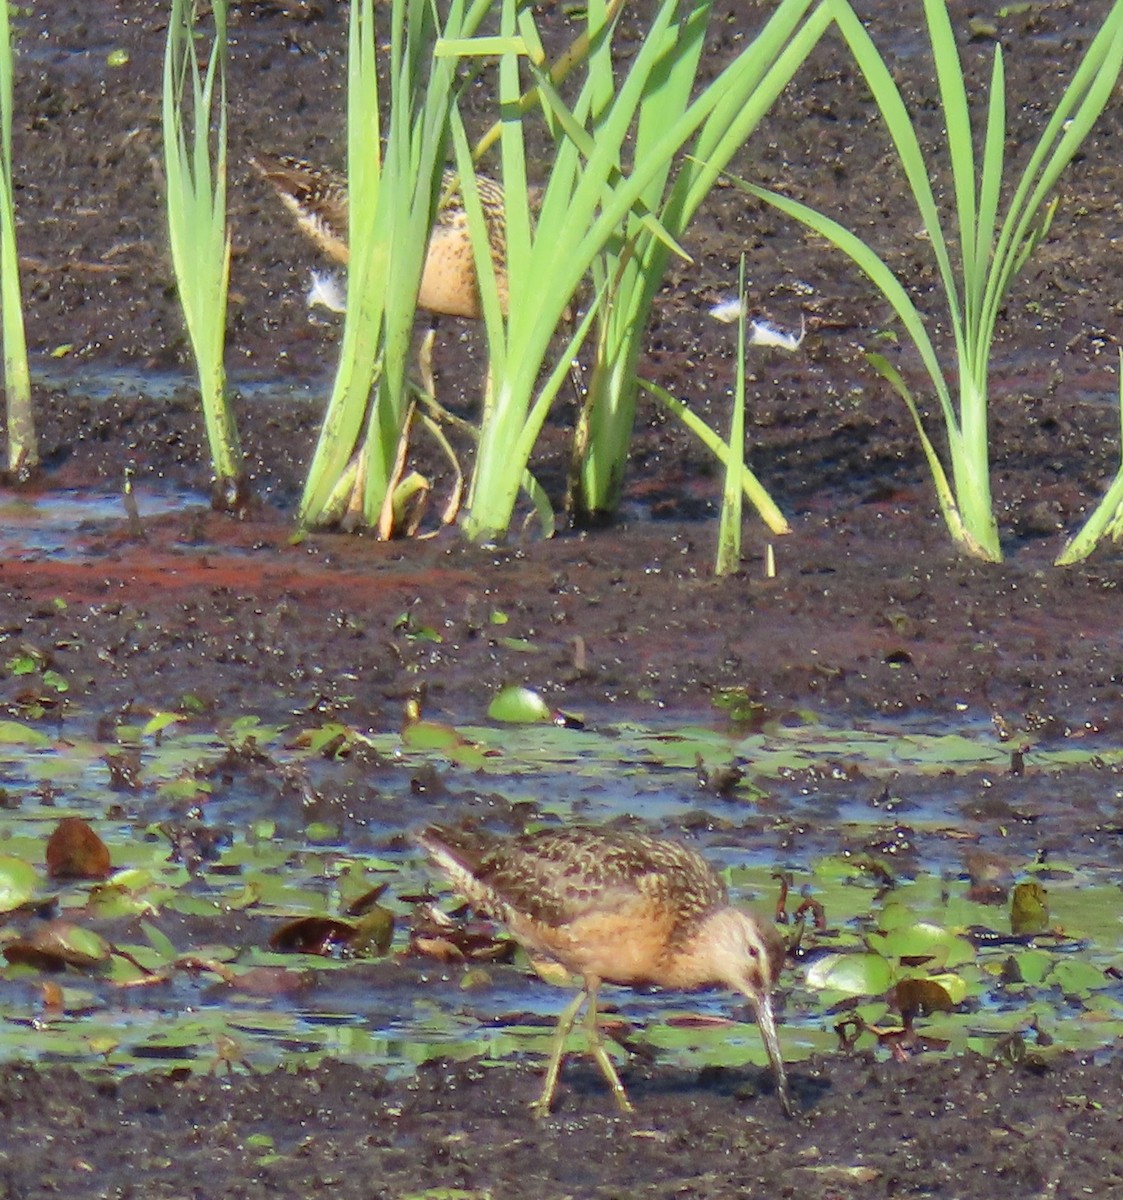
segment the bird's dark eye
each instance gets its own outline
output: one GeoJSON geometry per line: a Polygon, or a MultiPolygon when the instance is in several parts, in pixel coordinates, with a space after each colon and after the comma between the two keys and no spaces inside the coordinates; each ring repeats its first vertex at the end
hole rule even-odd
{"type": "Polygon", "coordinates": [[[759,957],[759,951],[757,947],[750,945],[748,949],[749,956],[755,959],[759,957]]]}

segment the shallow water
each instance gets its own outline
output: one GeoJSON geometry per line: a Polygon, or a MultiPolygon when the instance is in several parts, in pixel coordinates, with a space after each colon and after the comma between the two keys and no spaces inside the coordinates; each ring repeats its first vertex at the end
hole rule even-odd
{"type": "MultiPolygon", "coordinates": [[[[825,905],[826,931],[804,933],[805,957],[789,971],[783,990],[785,1053],[795,1060],[836,1044],[826,994],[807,989],[804,971],[827,952],[858,953],[889,902],[901,902],[916,921],[1009,930],[1006,910],[970,899],[971,857],[994,864],[999,880],[1044,880],[1057,934],[1034,950],[1059,977],[1034,1002],[1062,1045],[1106,1045],[1118,1032],[1123,994],[1111,974],[1120,961],[1116,839],[1105,832],[1121,813],[1114,767],[1123,757],[1110,738],[1045,739],[1028,752],[1026,775],[1010,774],[1010,752],[987,724],[916,717],[846,728],[810,713],[791,714],[750,735],[709,714],[691,720],[621,718],[619,711],[585,714],[585,727],[479,725],[414,727],[413,733],[360,731],[304,720],[283,726],[248,719],[216,729],[197,718],[159,714],[99,731],[75,712],[53,733],[14,721],[4,725],[0,761],[9,808],[4,821],[5,853],[38,865],[41,897],[55,896],[59,911],[165,975],[139,988],[122,965],[64,974],[62,1012],[44,1012],[41,973],[7,965],[0,1058],[32,1057],[133,1071],[179,1059],[208,1070],[228,1036],[255,1065],[340,1056],[403,1070],[435,1056],[507,1059],[544,1049],[562,994],[516,967],[439,962],[406,953],[415,899],[431,889],[448,898],[401,832],[430,820],[470,819],[493,823],[567,821],[599,824],[637,815],[646,827],[690,839],[725,871],[735,898],[769,911],[777,899],[776,869],[791,872],[794,899],[810,897],[825,905]],[[352,872],[389,888],[383,899],[398,925],[390,958],[335,960],[269,950],[269,936],[293,917],[340,913],[343,880],[352,872]],[[43,844],[60,816],[84,815],[108,845],[128,911],[98,908],[107,891],[82,881],[52,885],[42,876],[43,844]],[[1074,953],[1092,976],[1079,983],[1102,1018],[1095,1028],[1065,1021],[1064,959],[1074,953]],[[1042,822],[1088,827],[1080,856],[1064,863],[1043,856],[1042,822]],[[106,754],[136,753],[135,786],[113,790],[106,754]],[[699,776],[736,764],[745,776],[721,795],[700,785],[699,776]],[[240,990],[237,977],[258,968],[280,971],[263,992],[240,990]],[[185,843],[206,851],[190,871],[171,849],[185,843]],[[171,940],[180,965],[155,952],[150,927],[171,940]]],[[[721,994],[664,997],[608,988],[603,1000],[619,1007],[661,1060],[683,1066],[763,1060],[755,1029],[713,1021],[742,1018],[744,1006],[721,994]]],[[[1000,981],[1002,962],[1028,951],[1025,942],[982,947],[967,969],[973,1005],[927,1022],[961,1050],[967,1039],[991,1040],[1026,1019],[1026,995],[1000,981]]],[[[37,923],[29,913],[6,927],[8,939],[37,923]]],[[[884,1003],[871,996],[864,1011],[885,1013],[884,1003]]]]}

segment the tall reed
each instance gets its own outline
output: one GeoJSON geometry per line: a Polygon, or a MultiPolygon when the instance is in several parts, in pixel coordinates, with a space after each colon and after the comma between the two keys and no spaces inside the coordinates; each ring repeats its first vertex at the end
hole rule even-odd
{"type": "Polygon", "coordinates": [[[1115,1],[1061,96],[1016,183],[1004,170],[1008,140],[1003,51],[996,45],[982,136],[981,158],[977,156],[962,65],[945,0],[924,0],[924,14],[937,77],[954,197],[954,219],[942,217],[931,183],[938,173],[926,157],[894,76],[862,23],[845,0],[828,0],[839,28],[867,82],[896,149],[936,263],[954,339],[955,368],[944,366],[929,335],[927,321],[901,282],[870,245],[837,222],[809,206],[754,185],[742,183],[744,189],[800,221],[848,255],[889,301],[912,341],[939,402],[951,471],[926,429],[917,400],[900,372],[880,354],[870,360],[906,404],[920,439],[946,525],[956,543],[970,556],[1000,562],[1002,555],[991,497],[988,422],[988,372],[995,327],[1011,284],[1048,230],[1054,206],[1050,199],[1060,174],[1078,151],[1110,97],[1123,64],[1123,0],[1115,1]],[[998,219],[1002,193],[1010,195],[1004,217],[998,219]],[[958,277],[953,262],[953,244],[958,246],[958,277]]]}
{"type": "MultiPolygon", "coordinates": [[[[498,92],[501,111],[518,113],[525,75],[535,88],[545,119],[558,140],[535,220],[530,213],[524,124],[519,120],[504,120],[499,140],[506,200],[509,314],[502,316],[489,263],[485,223],[469,184],[472,166],[465,137],[456,142],[481,284],[491,366],[477,458],[464,524],[468,537],[481,542],[502,537],[508,529],[527,464],[550,407],[567,378],[570,360],[605,306],[620,306],[610,322],[627,349],[615,350],[620,363],[638,357],[638,340],[668,255],[682,253],[675,238],[719,174],[718,165],[692,162],[676,180],[677,193],[665,210],[659,203],[675,157],[691,139],[719,163],[726,162],[798,67],[828,24],[829,16],[817,15],[799,27],[813,0],[784,0],[760,36],[759,55],[744,55],[696,100],[688,101],[710,10],[705,0],[662,0],[622,77],[617,78],[611,39],[617,8],[595,0],[586,7],[586,52],[573,106],[567,104],[546,67],[532,9],[504,0],[501,10],[501,41],[487,43],[487,54],[500,48],[498,92]],[[581,321],[550,350],[555,333],[578,298],[579,287],[598,261],[602,263],[581,321]]],[[[598,455],[600,432],[589,422],[585,441],[590,457],[598,455]]],[[[622,380],[634,403],[635,377],[622,380]]],[[[632,422],[620,421],[625,449],[632,422]]]]}
{"type": "Polygon", "coordinates": [[[692,4],[677,45],[638,104],[633,162],[645,162],[653,155],[660,161],[641,198],[647,210],[658,214],[664,237],[636,211],[629,215],[620,238],[608,244],[596,267],[596,275],[607,291],[598,319],[595,359],[575,449],[574,517],[579,524],[596,523],[612,515],[619,502],[635,414],[639,361],[650,312],[673,253],[721,172],[747,140],[829,26],[831,14],[824,4],[812,9],[811,0],[782,0],[765,24],[715,80],[692,99],[709,15],[709,4],[692,4]],[[665,152],[667,129],[691,126],[691,152],[677,160],[665,152]]]}
{"type": "Polygon", "coordinates": [[[492,0],[452,0],[441,22],[430,0],[394,0],[379,7],[389,25],[387,117],[383,127],[378,72],[379,44],[374,0],[351,0],[348,63],[348,166],[350,245],[347,284],[348,302],[339,361],[327,412],[300,505],[299,521],[303,528],[335,519],[343,505],[354,522],[377,527],[389,510],[410,409],[408,366],[419,290],[431,229],[440,199],[448,139],[449,115],[459,83],[456,58],[432,57],[436,39],[472,37],[488,13],[492,0]]]}
{"type": "Polygon", "coordinates": [[[227,150],[226,64],[228,51],[227,0],[212,0],[213,36],[205,71],[196,59],[197,0],[172,0],[164,62],[162,109],[169,237],[176,282],[197,370],[214,481],[212,501],[217,508],[238,508],[244,503],[246,487],[241,447],[227,391],[224,357],[231,244],[226,215],[227,150]]]}
{"type": "Polygon", "coordinates": [[[8,472],[15,478],[25,477],[38,465],[39,458],[31,400],[31,379],[27,352],[16,236],[12,179],[12,139],[14,62],[8,3],[0,1],[0,331],[3,341],[8,472]]]}

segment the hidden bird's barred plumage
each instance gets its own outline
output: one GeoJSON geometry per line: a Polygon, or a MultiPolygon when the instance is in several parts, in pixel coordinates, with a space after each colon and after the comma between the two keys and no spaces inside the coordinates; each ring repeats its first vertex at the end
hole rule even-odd
{"type": "Polygon", "coordinates": [[[770,996],[784,963],[787,949],[772,922],[730,906],[724,884],[701,855],[680,843],[633,832],[572,828],[507,838],[432,825],[417,836],[418,841],[459,892],[476,907],[506,924],[516,939],[533,954],[553,959],[583,980],[583,989],[560,1017],[541,1095],[532,1106],[537,1116],[546,1116],[552,1105],[566,1039],[583,1001],[588,1000],[586,1023],[590,1049],[622,1110],[632,1108],[597,1028],[596,993],[602,981],[628,986],[654,985],[687,990],[718,984],[743,993],[751,1003],[775,1076],[780,1105],[787,1116],[792,1112],[770,996]]]}
{"type": "MultiPolygon", "coordinates": [[[[332,260],[343,265],[349,258],[349,208],[346,176],[291,156],[259,153],[250,159],[251,165],[274,189],[285,207],[294,215],[301,230],[332,260]]],[[[456,172],[446,169],[443,174],[441,199],[430,237],[417,303],[431,313],[480,319],[481,305],[469,226],[456,172]]],[[[476,175],[502,311],[507,310],[507,290],[504,192],[499,184],[485,176],[476,175]]]]}

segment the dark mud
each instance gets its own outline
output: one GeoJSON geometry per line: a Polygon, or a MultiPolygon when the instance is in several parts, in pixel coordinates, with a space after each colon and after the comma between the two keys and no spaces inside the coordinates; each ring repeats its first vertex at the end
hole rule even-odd
{"type": "MultiPolygon", "coordinates": [[[[1008,563],[988,568],[960,560],[943,534],[907,415],[862,364],[860,349],[889,314],[843,263],[727,189],[716,193],[690,245],[697,264],[674,269],[658,305],[644,372],[716,417],[734,369],[727,335],[704,316],[746,249],[760,311],[785,325],[809,318],[804,354],[758,364],[750,391],[752,463],[796,526],[777,546],[777,578],[764,579],[765,535],[752,528],[741,578],[710,579],[718,482],[702,451],[652,409],[643,408],[620,527],[483,552],[448,535],[412,545],[320,534],[291,546],[292,510],[312,448],[334,354],[334,331],[308,321],[303,298],[310,255],[244,161],[254,145],[341,162],[345,7],[332,5],[309,20],[247,4],[234,17],[231,209],[236,245],[229,352],[256,500],[241,521],[193,510],[78,528],[70,557],[23,555],[0,564],[0,630],[6,646],[34,646],[72,682],[68,703],[88,713],[173,704],[192,693],[219,715],[333,712],[369,728],[396,728],[405,699],[423,689],[430,715],[477,719],[496,685],[526,680],[568,709],[697,712],[720,687],[741,686],[771,710],[803,705],[831,713],[998,714],[1017,728],[1064,734],[1118,729],[1123,718],[1119,556],[1108,548],[1087,566],[1061,573],[1049,564],[1117,464],[1115,350],[1121,246],[1118,236],[1120,108],[1116,100],[1066,178],[1051,237],[1011,295],[995,360],[995,486],[1008,563]],[[443,633],[440,645],[392,638],[392,623],[405,611],[443,633]],[[487,619],[494,608],[539,649],[531,657],[497,641],[487,619]],[[259,381],[278,381],[279,398],[263,399],[259,381]]],[[[396,1081],[340,1063],[289,1076],[82,1078],[63,1068],[6,1067],[0,1075],[0,1196],[407,1196],[435,1187],[497,1197],[780,1196],[1104,1197],[1123,1194],[1118,1064],[1063,1059],[1003,1066],[977,1060],[880,1062],[840,1055],[792,1070],[802,1117],[785,1123],[760,1071],[689,1074],[634,1063],[626,1078],[639,1114],[622,1121],[585,1063],[569,1066],[557,1120],[538,1128],[524,1114],[537,1082],[532,1069],[432,1068],[396,1081]]],[[[164,245],[159,186],[159,87],[164,15],[154,6],[96,1],[81,7],[41,3],[22,18],[15,159],[30,338],[40,369],[37,400],[48,487],[119,486],[127,462],[141,486],[209,488],[201,421],[186,381],[185,345],[164,245]],[[82,388],[122,369],[131,383],[82,388]],[[126,67],[106,65],[116,48],[128,49],[126,67]]],[[[845,213],[924,289],[932,275],[862,87],[836,47],[823,47],[751,145],[739,169],[845,213]]],[[[1002,18],[1017,153],[1040,121],[1040,81],[1069,71],[1102,4],[1055,2],[1002,18]]],[[[908,93],[936,129],[918,37],[919,7],[865,3],[874,35],[895,48],[908,93]]],[[[481,377],[475,331],[446,324],[436,359],[443,399],[470,411],[481,377]]],[[[564,483],[567,411],[549,426],[535,470],[557,497],[564,483]]],[[[768,5],[719,4],[726,54],[768,5]]],[[[1042,816],[1042,836],[1062,855],[1078,833],[1042,816]]],[[[990,41],[965,44],[977,80],[989,69],[990,41]]],[[[4,706],[21,712],[21,681],[3,681],[4,706]]],[[[958,23],[999,8],[952,4],[958,23]]]]}
{"type": "Polygon", "coordinates": [[[44,1073],[13,1068],[0,1073],[0,1110],[10,1131],[0,1169],[8,1198],[54,1194],[150,1198],[311,1196],[321,1194],[366,1200],[422,1195],[447,1200],[689,1196],[709,1200],[737,1197],[953,1196],[968,1200],[1119,1195],[1123,1190],[1123,1136],[1118,1118],[1118,1077],[1068,1060],[1048,1069],[998,1067],[973,1058],[934,1071],[916,1065],[834,1060],[804,1064],[792,1080],[808,1113],[788,1122],[770,1096],[757,1095],[761,1077],[718,1071],[687,1078],[667,1070],[627,1077],[640,1113],[625,1119],[607,1109],[596,1078],[576,1068],[566,1075],[567,1097],[554,1121],[538,1126],[525,1113],[535,1085],[525,1072],[433,1066],[397,1085],[346,1065],[283,1076],[168,1080],[146,1076],[99,1082],[64,1071],[44,1073]],[[108,1155],[127,1165],[127,1182],[111,1170],[100,1185],[108,1155]]]}

